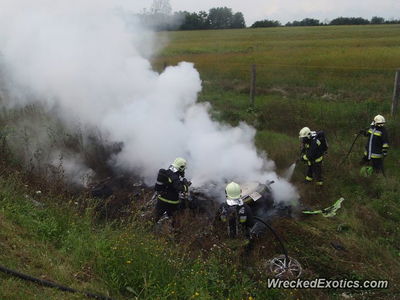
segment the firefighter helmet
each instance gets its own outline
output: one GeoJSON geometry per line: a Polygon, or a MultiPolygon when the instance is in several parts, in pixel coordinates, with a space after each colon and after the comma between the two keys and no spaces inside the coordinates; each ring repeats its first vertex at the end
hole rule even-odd
{"type": "Polygon", "coordinates": [[[234,182],[232,182],[227,185],[225,190],[226,192],[227,199],[231,200],[235,200],[241,198],[241,195],[242,191],[240,185],[234,182]]]}
{"type": "Polygon", "coordinates": [[[306,127],[305,127],[301,129],[299,133],[299,139],[306,138],[311,136],[311,132],[310,128],[306,127]]]}
{"type": "Polygon", "coordinates": [[[374,124],[378,126],[383,126],[385,122],[385,118],[381,115],[376,115],[374,118],[374,124]]]}
{"type": "Polygon", "coordinates": [[[181,171],[185,170],[186,166],[186,160],[180,157],[179,157],[177,158],[176,158],[172,164],[172,166],[181,171]]]}

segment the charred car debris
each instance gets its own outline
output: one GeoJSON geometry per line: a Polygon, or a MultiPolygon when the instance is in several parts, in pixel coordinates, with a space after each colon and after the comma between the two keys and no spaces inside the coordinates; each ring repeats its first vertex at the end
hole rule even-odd
{"type": "MultiPolygon", "coordinates": [[[[109,218],[117,218],[124,215],[124,213],[131,205],[134,198],[138,203],[143,216],[149,216],[154,208],[156,198],[156,194],[153,187],[148,187],[140,179],[124,175],[116,177],[109,177],[89,187],[89,192],[92,197],[100,199],[99,210],[107,210],[109,218]]],[[[249,206],[254,216],[270,221],[278,217],[292,217],[292,206],[281,203],[275,203],[272,191],[273,181],[268,181],[264,183],[253,182],[242,184],[243,194],[242,201],[249,206]]],[[[191,187],[190,191],[183,196],[183,208],[190,209],[211,221],[215,216],[220,204],[212,195],[217,193],[215,184],[208,184],[210,185],[199,187],[191,187]]]]}

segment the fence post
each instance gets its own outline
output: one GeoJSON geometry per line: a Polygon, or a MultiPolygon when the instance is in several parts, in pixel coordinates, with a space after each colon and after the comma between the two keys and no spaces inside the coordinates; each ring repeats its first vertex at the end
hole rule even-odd
{"type": "Polygon", "coordinates": [[[256,65],[254,64],[252,65],[251,74],[250,91],[250,106],[253,107],[254,107],[254,102],[256,90],[256,65]]]}
{"type": "Polygon", "coordinates": [[[399,68],[396,72],[394,85],[393,100],[392,98],[391,114],[394,119],[395,118],[397,114],[399,98],[400,98],[400,70],[399,68]]]}

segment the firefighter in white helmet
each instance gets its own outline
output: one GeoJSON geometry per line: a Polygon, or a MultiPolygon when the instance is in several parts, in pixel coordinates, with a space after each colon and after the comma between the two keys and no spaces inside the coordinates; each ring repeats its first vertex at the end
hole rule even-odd
{"type": "Polygon", "coordinates": [[[218,219],[226,225],[227,233],[230,238],[236,238],[241,232],[244,233],[245,237],[249,237],[250,228],[254,225],[254,221],[252,212],[248,205],[243,202],[242,197],[242,191],[240,185],[234,182],[230,182],[225,188],[226,200],[220,207],[218,211],[218,219]]]}
{"type": "Polygon", "coordinates": [[[164,215],[171,218],[177,210],[178,211],[182,206],[182,202],[189,189],[191,182],[185,178],[185,171],[187,163],[185,159],[178,157],[174,161],[169,167],[168,169],[160,169],[158,173],[157,180],[155,186],[155,190],[157,194],[157,201],[155,209],[155,220],[156,222],[164,215]]]}
{"type": "Polygon", "coordinates": [[[360,133],[367,137],[367,142],[365,148],[364,154],[361,163],[367,165],[372,164],[373,172],[378,173],[384,173],[384,169],[383,160],[387,155],[388,150],[389,146],[388,135],[385,126],[385,118],[381,115],[376,115],[373,120],[371,124],[369,129],[365,130],[361,130],[360,133]]]}
{"type": "Polygon", "coordinates": [[[305,127],[300,130],[299,134],[299,138],[302,144],[302,148],[301,152],[300,159],[306,163],[308,167],[305,179],[306,182],[311,182],[315,180],[316,185],[321,186],[323,185],[322,170],[322,163],[324,155],[328,149],[328,144],[325,135],[324,131],[311,131],[309,127],[305,127]]]}

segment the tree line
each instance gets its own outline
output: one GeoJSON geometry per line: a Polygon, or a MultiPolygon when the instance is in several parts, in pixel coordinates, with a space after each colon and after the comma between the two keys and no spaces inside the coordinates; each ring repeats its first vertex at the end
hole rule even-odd
{"type": "Polygon", "coordinates": [[[204,29],[223,29],[242,28],[246,28],[245,20],[243,14],[240,12],[233,13],[232,9],[227,7],[219,7],[215,8],[211,8],[208,13],[204,11],[200,11],[199,13],[192,13],[185,11],[176,13],[181,16],[182,22],[179,29],[183,30],[204,29]]]}
{"type": "Polygon", "coordinates": [[[381,24],[400,24],[400,20],[386,20],[382,17],[374,16],[370,20],[359,17],[339,17],[334,19],[329,22],[321,22],[320,20],[311,18],[306,18],[300,21],[287,22],[284,26],[279,21],[271,20],[267,20],[257,21],[252,24],[251,28],[264,27],[297,26],[315,26],[338,25],[363,25],[374,24],[372,25],[381,24]]]}
{"type": "MultiPolygon", "coordinates": [[[[144,10],[139,16],[144,24],[156,30],[190,30],[221,29],[246,28],[246,25],[243,13],[239,12],[233,12],[231,8],[225,7],[221,7],[211,8],[208,12],[204,11],[194,12],[181,11],[172,13],[172,9],[169,0],[153,0],[152,5],[149,11],[144,10]]],[[[289,22],[284,25],[276,20],[269,20],[267,19],[254,22],[250,27],[252,28],[265,27],[298,26],[315,26],[338,25],[355,25],[378,24],[400,24],[400,20],[386,20],[382,17],[374,16],[370,20],[359,17],[339,17],[332,20],[330,22],[326,21],[322,22],[318,19],[308,18],[298,21],[289,22]]]]}
{"type": "Polygon", "coordinates": [[[245,18],[241,12],[233,12],[231,8],[225,7],[217,7],[215,8],[211,8],[207,13],[206,11],[194,12],[181,11],[172,13],[165,10],[158,10],[152,9],[148,12],[145,12],[139,15],[142,21],[147,25],[157,30],[191,30],[214,29],[221,29],[246,28],[245,18]]]}

